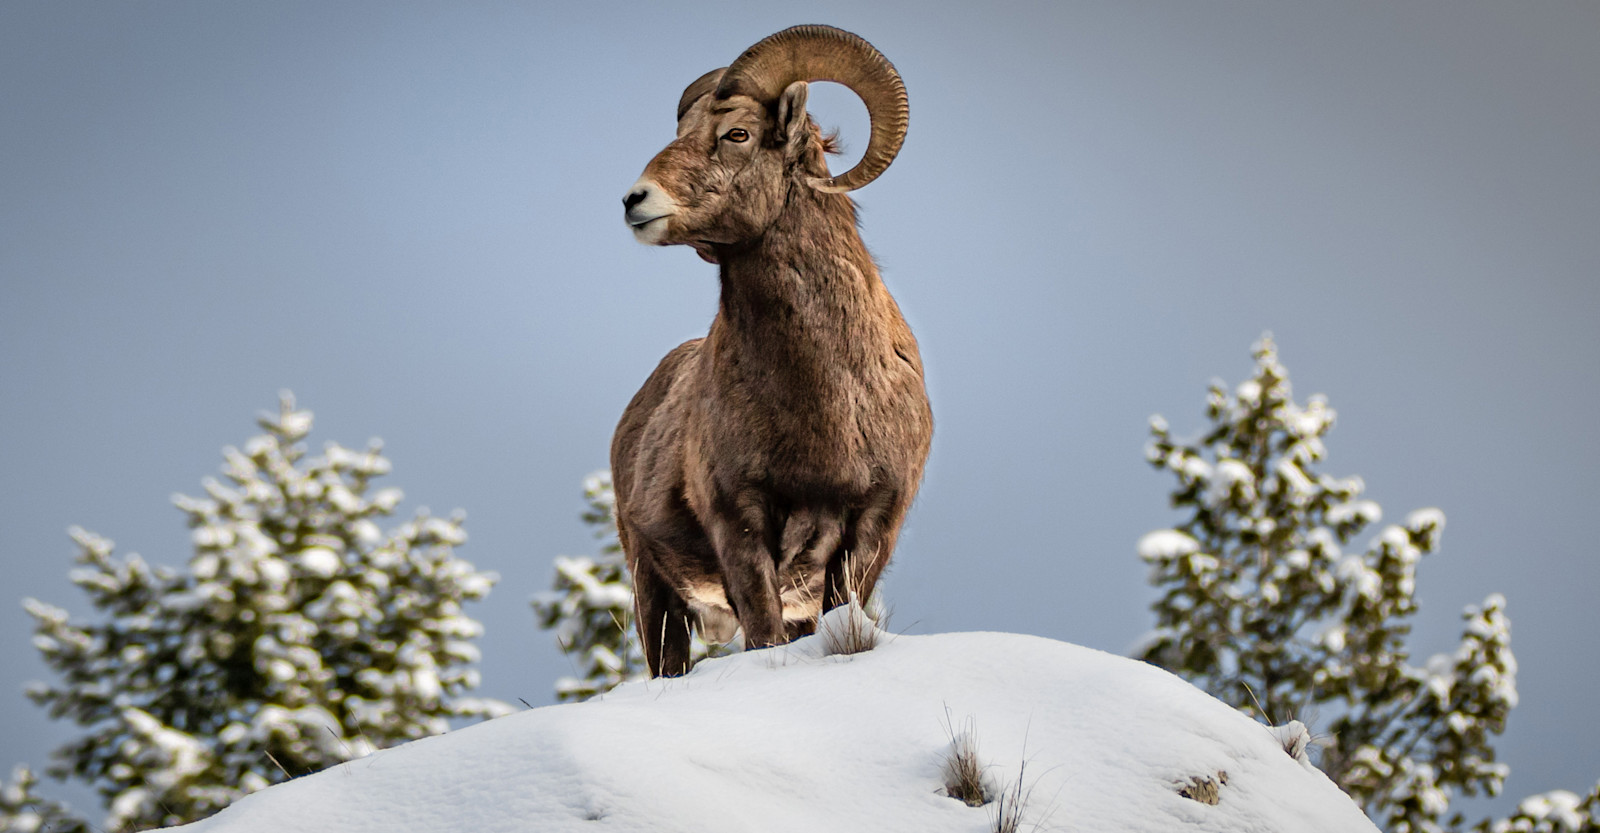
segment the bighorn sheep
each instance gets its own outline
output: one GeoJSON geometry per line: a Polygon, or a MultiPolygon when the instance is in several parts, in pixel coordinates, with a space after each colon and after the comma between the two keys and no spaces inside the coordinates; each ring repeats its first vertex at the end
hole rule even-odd
{"type": "Polygon", "coordinates": [[[720,302],[708,335],[671,350],[626,407],[611,448],[619,536],[634,579],[636,622],[652,676],[677,675],[688,669],[691,618],[703,628],[735,616],[749,648],[775,645],[814,631],[816,617],[855,594],[867,599],[890,557],[902,522],[919,484],[931,441],[932,419],[916,342],[858,234],[854,202],[844,193],[869,183],[886,169],[904,141],[908,110],[904,87],[894,67],[864,39],[830,26],[798,26],[764,38],[726,68],[705,74],[686,89],[678,105],[677,138],[652,159],[622,202],[635,237],[646,245],[688,245],[720,268],[720,302]],[[863,160],[844,175],[830,177],[824,154],[831,146],[805,112],[809,80],[841,82],[864,100],[872,126],[863,160]]]}

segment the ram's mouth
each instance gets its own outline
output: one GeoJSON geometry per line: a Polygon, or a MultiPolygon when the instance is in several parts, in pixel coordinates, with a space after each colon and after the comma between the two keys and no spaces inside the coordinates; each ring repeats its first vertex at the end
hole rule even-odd
{"type": "Polygon", "coordinates": [[[627,223],[636,240],[641,243],[648,245],[661,245],[667,233],[667,222],[670,218],[671,214],[662,214],[644,219],[636,220],[629,218],[627,223]]]}

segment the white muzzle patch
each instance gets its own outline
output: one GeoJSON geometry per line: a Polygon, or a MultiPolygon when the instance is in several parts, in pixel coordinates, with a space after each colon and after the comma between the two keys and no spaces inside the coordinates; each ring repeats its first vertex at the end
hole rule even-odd
{"type": "Polygon", "coordinates": [[[625,220],[639,242],[649,245],[658,245],[665,235],[668,222],[677,211],[679,207],[660,186],[648,177],[643,177],[635,183],[623,199],[625,210],[625,220]]]}

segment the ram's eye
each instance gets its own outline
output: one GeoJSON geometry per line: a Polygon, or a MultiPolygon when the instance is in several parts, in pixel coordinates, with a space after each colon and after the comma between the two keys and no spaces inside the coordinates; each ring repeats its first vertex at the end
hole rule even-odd
{"type": "Polygon", "coordinates": [[[742,128],[735,128],[728,131],[723,138],[733,142],[740,143],[747,141],[750,137],[748,131],[742,128]]]}

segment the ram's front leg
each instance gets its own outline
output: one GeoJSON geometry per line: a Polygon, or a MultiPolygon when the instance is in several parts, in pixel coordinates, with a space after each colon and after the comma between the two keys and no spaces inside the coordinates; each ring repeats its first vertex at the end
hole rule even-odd
{"type": "Polygon", "coordinates": [[[885,489],[873,494],[871,501],[855,520],[844,537],[843,545],[827,562],[823,612],[847,603],[853,594],[861,605],[867,605],[882,573],[887,566],[894,549],[901,524],[909,507],[909,500],[899,490],[885,489]]]}
{"type": "Polygon", "coordinates": [[[632,571],[636,624],[651,677],[679,676],[688,672],[690,664],[691,624],[689,608],[677,592],[654,566],[661,550],[636,536],[634,545],[642,548],[644,557],[635,557],[632,571]]]}
{"type": "Polygon", "coordinates": [[[763,512],[745,511],[718,524],[714,542],[722,573],[725,593],[743,632],[744,645],[748,650],[786,643],[775,558],[768,523],[763,512]]]}

